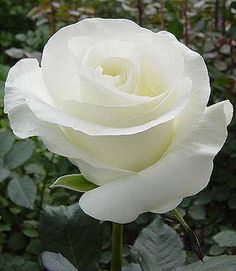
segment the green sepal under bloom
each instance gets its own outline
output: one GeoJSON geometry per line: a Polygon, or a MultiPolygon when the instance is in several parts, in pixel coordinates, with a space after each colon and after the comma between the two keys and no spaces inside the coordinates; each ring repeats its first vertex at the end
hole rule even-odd
{"type": "Polygon", "coordinates": [[[92,183],[87,180],[80,174],[72,174],[68,175],[65,175],[58,178],[49,188],[62,187],[75,191],[80,192],[85,192],[89,191],[98,187],[98,186],[92,183]]]}

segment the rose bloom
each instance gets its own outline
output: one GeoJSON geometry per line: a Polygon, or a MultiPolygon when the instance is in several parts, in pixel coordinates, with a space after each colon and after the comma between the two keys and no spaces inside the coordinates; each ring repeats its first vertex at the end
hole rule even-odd
{"type": "Polygon", "coordinates": [[[40,66],[36,59],[22,59],[9,72],[5,88],[5,111],[9,116],[10,124],[15,134],[21,138],[36,136],[40,137],[49,150],[60,155],[68,157],[70,161],[78,167],[85,178],[99,187],[83,194],[80,200],[80,205],[84,212],[95,218],[122,223],[131,222],[140,214],[149,211],[156,213],[163,213],[174,209],[186,197],[196,194],[208,184],[213,166],[213,159],[225,142],[227,135],[227,125],[231,122],[233,108],[228,100],[207,107],[210,91],[209,78],[206,66],[202,57],[181,43],[170,33],[163,31],[156,33],[140,27],[131,21],[123,19],[88,19],[62,28],[51,37],[44,48],[40,66]]]}

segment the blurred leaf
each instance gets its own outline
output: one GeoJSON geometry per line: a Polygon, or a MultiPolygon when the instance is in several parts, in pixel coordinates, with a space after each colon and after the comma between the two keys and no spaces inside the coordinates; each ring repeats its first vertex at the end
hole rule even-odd
{"type": "Polygon", "coordinates": [[[88,181],[80,174],[70,174],[72,175],[67,175],[59,177],[49,188],[62,187],[79,192],[84,192],[97,188],[98,186],[88,181]]]}
{"type": "Polygon", "coordinates": [[[213,195],[215,199],[215,200],[219,201],[219,202],[228,200],[230,195],[230,191],[229,187],[221,185],[217,185],[219,186],[216,186],[214,192],[213,190],[213,195]]]}
{"type": "Polygon", "coordinates": [[[26,169],[27,174],[36,174],[44,176],[46,175],[46,172],[44,168],[43,169],[43,165],[35,163],[31,163],[33,164],[27,164],[25,167],[25,171],[26,169]]]}
{"type": "Polygon", "coordinates": [[[1,254],[0,257],[0,270],[3,271],[39,271],[39,269],[37,263],[35,262],[30,261],[26,260],[21,256],[12,256],[8,254],[1,254]]]}
{"type": "Polygon", "coordinates": [[[24,235],[30,238],[34,238],[38,237],[38,232],[36,230],[32,229],[23,229],[22,231],[24,235]]]}
{"type": "Polygon", "coordinates": [[[5,53],[9,56],[13,58],[14,58],[18,59],[23,58],[24,54],[24,50],[19,48],[12,47],[12,48],[5,50],[5,53]]]}
{"type": "Polygon", "coordinates": [[[12,249],[16,251],[21,250],[26,246],[26,240],[22,233],[17,233],[13,232],[10,237],[9,240],[9,245],[12,249]]]}
{"type": "Polygon", "coordinates": [[[201,220],[205,219],[205,208],[203,206],[199,205],[192,205],[188,210],[188,212],[191,218],[193,218],[195,220],[201,220]]]}
{"type": "Polygon", "coordinates": [[[227,70],[227,64],[223,61],[217,59],[214,61],[214,65],[218,70],[223,71],[227,70]]]}
{"type": "Polygon", "coordinates": [[[236,1],[232,1],[231,4],[231,8],[236,9],[236,1]]]}
{"type": "Polygon", "coordinates": [[[7,74],[9,70],[9,66],[3,65],[0,64],[0,79],[1,81],[5,81],[5,80],[7,76],[7,74]]]}
{"type": "Polygon", "coordinates": [[[137,264],[130,264],[122,268],[122,271],[142,271],[141,267],[137,264]]]}
{"type": "MultiPolygon", "coordinates": [[[[109,264],[111,262],[112,254],[110,250],[109,251],[105,251],[101,252],[100,258],[100,262],[105,264],[109,264]]],[[[123,253],[124,255],[124,252],[123,253]]]]}
{"type": "Polygon", "coordinates": [[[34,182],[29,177],[25,176],[23,177],[16,177],[10,181],[7,188],[8,194],[11,200],[18,205],[22,206],[26,208],[32,209],[34,208],[34,204],[36,197],[36,187],[34,182]]]}
{"type": "Polygon", "coordinates": [[[88,268],[94,268],[95,264],[98,260],[100,254],[101,242],[101,225],[98,221],[84,214],[80,208],[78,203],[70,206],[62,206],[56,207],[50,206],[46,206],[40,217],[40,238],[45,249],[62,254],[75,265],[78,269],[85,270],[88,268]]]}
{"type": "Polygon", "coordinates": [[[234,231],[229,230],[225,230],[215,235],[213,238],[218,244],[219,246],[224,247],[236,247],[236,232],[234,231]]]}
{"type": "Polygon", "coordinates": [[[180,20],[176,18],[171,21],[169,23],[167,27],[167,30],[175,35],[178,39],[182,37],[183,35],[183,25],[180,21],[180,20]]]}
{"type": "Polygon", "coordinates": [[[77,271],[77,269],[64,257],[59,253],[47,252],[43,252],[41,255],[41,259],[43,267],[47,269],[47,271],[77,271]]]}
{"type": "Polygon", "coordinates": [[[27,244],[26,252],[30,253],[31,254],[37,255],[38,256],[40,254],[41,250],[41,244],[39,240],[35,239],[33,239],[33,241],[32,239],[28,245],[27,244]]]}
{"type": "Polygon", "coordinates": [[[231,49],[229,45],[230,44],[225,44],[220,48],[220,52],[224,54],[230,54],[231,49]]]}
{"type": "Polygon", "coordinates": [[[17,40],[21,41],[25,41],[27,37],[25,34],[21,33],[20,33],[15,36],[17,40]]]}
{"type": "Polygon", "coordinates": [[[15,138],[13,134],[10,131],[2,129],[0,131],[0,157],[2,158],[12,147],[15,140],[15,138]]]}
{"type": "Polygon", "coordinates": [[[16,142],[11,150],[5,155],[4,160],[5,167],[9,168],[10,169],[14,169],[22,165],[23,164],[32,156],[35,146],[32,140],[24,140],[24,141],[20,141],[16,142]]]}
{"type": "Polygon", "coordinates": [[[230,196],[228,203],[229,209],[236,209],[236,194],[234,194],[230,196]]]}
{"type": "Polygon", "coordinates": [[[179,237],[175,231],[170,227],[162,222],[161,218],[158,216],[151,224],[144,228],[136,240],[133,246],[133,250],[138,256],[140,265],[144,271],[162,270],[163,271],[173,271],[173,269],[184,264],[186,256],[183,250],[183,245],[179,237]]]}
{"type": "Polygon", "coordinates": [[[30,261],[26,261],[22,267],[21,267],[20,271],[39,271],[38,264],[36,262],[30,261]]]}
{"type": "Polygon", "coordinates": [[[203,205],[207,204],[211,202],[213,198],[212,192],[210,191],[204,191],[200,193],[199,193],[197,198],[194,200],[194,204],[197,205],[203,205]]]}
{"type": "Polygon", "coordinates": [[[234,24],[232,24],[228,32],[230,35],[232,39],[236,39],[236,25],[234,24]]]}
{"type": "Polygon", "coordinates": [[[224,254],[222,253],[226,250],[225,249],[221,247],[216,244],[215,244],[211,246],[209,250],[209,255],[216,256],[221,255],[219,254],[224,254]]]}
{"type": "Polygon", "coordinates": [[[8,169],[0,168],[0,182],[4,181],[10,174],[10,171],[8,169]]]}
{"type": "Polygon", "coordinates": [[[208,257],[204,258],[204,263],[203,263],[200,261],[194,263],[186,266],[177,268],[176,271],[235,271],[236,263],[236,256],[232,256],[222,255],[223,256],[212,257],[208,257]]]}

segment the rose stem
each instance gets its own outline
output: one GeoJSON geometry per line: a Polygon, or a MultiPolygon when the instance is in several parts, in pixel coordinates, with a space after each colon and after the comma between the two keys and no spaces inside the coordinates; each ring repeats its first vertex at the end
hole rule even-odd
{"type": "Polygon", "coordinates": [[[122,266],[123,250],[123,225],[121,224],[113,223],[112,226],[112,258],[111,271],[121,271],[122,266]]]}

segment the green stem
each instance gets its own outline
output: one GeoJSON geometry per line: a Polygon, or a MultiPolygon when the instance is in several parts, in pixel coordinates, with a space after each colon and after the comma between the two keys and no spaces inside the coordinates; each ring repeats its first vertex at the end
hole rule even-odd
{"type": "Polygon", "coordinates": [[[113,223],[112,230],[112,264],[111,271],[121,271],[122,266],[123,250],[123,225],[121,224],[113,223]]]}
{"type": "Polygon", "coordinates": [[[195,233],[189,226],[184,219],[181,214],[178,210],[179,209],[175,209],[171,211],[172,215],[180,222],[187,233],[191,242],[192,247],[195,252],[201,261],[203,261],[203,257],[204,257],[201,247],[198,237],[195,233]]]}
{"type": "Polygon", "coordinates": [[[191,228],[190,228],[182,216],[178,209],[175,209],[170,212],[177,218],[177,219],[182,225],[187,232],[192,232],[191,228]]]}

